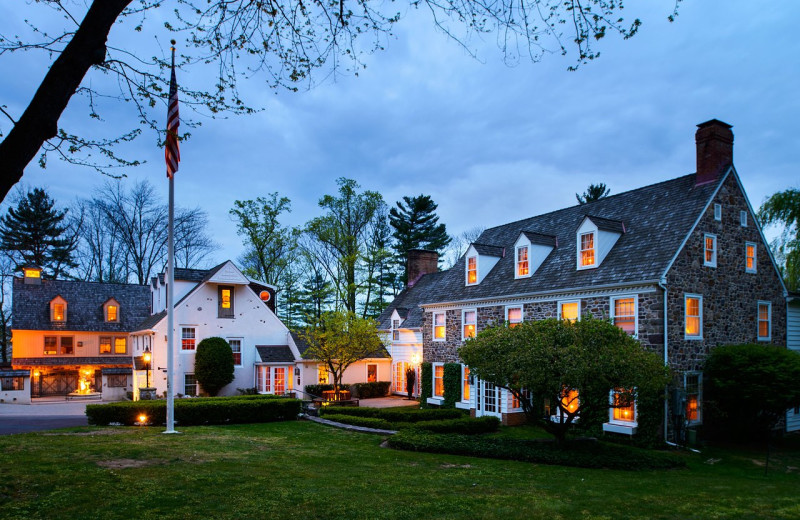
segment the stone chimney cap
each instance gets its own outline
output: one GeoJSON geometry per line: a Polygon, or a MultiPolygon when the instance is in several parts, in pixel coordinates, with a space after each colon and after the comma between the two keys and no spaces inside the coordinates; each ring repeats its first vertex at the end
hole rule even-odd
{"type": "Polygon", "coordinates": [[[720,126],[729,129],[733,126],[717,119],[712,119],[705,122],[695,125],[699,128],[705,128],[711,126],[720,126]]]}

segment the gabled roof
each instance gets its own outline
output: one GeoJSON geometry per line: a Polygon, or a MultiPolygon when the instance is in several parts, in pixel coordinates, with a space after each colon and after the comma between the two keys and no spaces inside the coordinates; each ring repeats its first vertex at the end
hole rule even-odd
{"type": "Polygon", "coordinates": [[[600,217],[593,215],[586,215],[586,217],[594,223],[600,231],[601,230],[608,231],[618,233],[625,233],[625,226],[623,222],[624,221],[611,219],[600,217]]]}
{"type": "Polygon", "coordinates": [[[403,320],[400,325],[401,328],[408,329],[416,329],[421,327],[422,323],[422,312],[419,306],[421,299],[424,295],[436,282],[447,274],[447,270],[424,275],[410,288],[405,288],[380,315],[378,319],[378,330],[387,330],[391,329],[391,316],[396,309],[403,320]],[[400,311],[406,310],[405,314],[400,311]]]}
{"type": "Polygon", "coordinates": [[[256,348],[262,363],[277,363],[279,362],[294,363],[295,359],[290,347],[287,345],[257,345],[256,348]]]}
{"type": "MultiPolygon", "coordinates": [[[[302,359],[306,360],[310,360],[314,358],[305,355],[310,346],[297,331],[291,331],[290,333],[302,359]]],[[[377,351],[365,357],[367,358],[391,358],[391,357],[385,347],[381,346],[377,351]]]]}
{"type": "Polygon", "coordinates": [[[43,279],[40,284],[25,284],[23,278],[14,278],[12,311],[13,317],[13,330],[57,330],[107,332],[129,332],[150,315],[150,290],[147,285],[119,284],[43,279]],[[51,322],[50,317],[50,301],[59,296],[67,302],[67,322],[51,322]],[[103,306],[111,297],[119,303],[119,314],[117,322],[105,322],[103,306]]]}
{"type": "Polygon", "coordinates": [[[504,246],[493,245],[485,243],[481,243],[475,242],[470,245],[477,251],[479,255],[491,256],[496,257],[504,257],[504,246]]]}
{"type": "Polygon", "coordinates": [[[529,231],[524,231],[524,230],[520,233],[523,235],[533,244],[543,245],[553,247],[557,247],[557,237],[554,235],[550,235],[529,231]]]}

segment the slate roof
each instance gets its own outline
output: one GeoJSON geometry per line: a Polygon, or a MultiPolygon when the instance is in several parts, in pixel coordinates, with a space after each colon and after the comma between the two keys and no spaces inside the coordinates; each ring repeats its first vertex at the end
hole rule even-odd
{"type": "Polygon", "coordinates": [[[150,288],[146,285],[99,283],[93,282],[42,279],[40,284],[25,284],[23,278],[14,278],[12,311],[13,315],[13,330],[56,330],[106,332],[127,332],[135,329],[137,325],[150,315],[150,288]],[[67,303],[67,319],[65,323],[50,321],[50,301],[60,295],[67,303]],[[103,304],[112,298],[119,302],[119,322],[104,322],[103,304]]]}
{"type": "MultiPolygon", "coordinates": [[[[300,354],[301,358],[308,360],[312,358],[306,356],[305,354],[309,347],[308,343],[295,331],[290,331],[291,335],[300,354]]],[[[365,357],[368,358],[379,359],[386,358],[392,358],[384,346],[380,346],[379,350],[365,357]]]]}
{"type": "Polygon", "coordinates": [[[279,362],[294,363],[295,359],[290,347],[287,345],[257,345],[256,348],[262,363],[275,363],[279,362]]]}
{"type": "Polygon", "coordinates": [[[378,319],[378,328],[381,330],[391,330],[391,315],[396,308],[402,320],[400,328],[411,329],[422,327],[422,313],[419,306],[427,291],[441,279],[447,276],[448,271],[439,272],[423,275],[415,284],[412,288],[405,288],[381,314],[378,319]]]}
{"type": "Polygon", "coordinates": [[[5,370],[0,370],[0,377],[30,377],[30,370],[7,370],[3,369],[5,370]]]}
{"type": "Polygon", "coordinates": [[[524,231],[520,232],[533,244],[545,245],[546,246],[557,247],[557,237],[554,235],[547,235],[539,233],[528,231],[524,231]]]}
{"type": "Polygon", "coordinates": [[[397,307],[412,309],[402,328],[418,328],[422,315],[417,305],[530,295],[551,291],[581,289],[632,282],[659,280],[696,220],[725,175],[716,182],[694,187],[695,173],[685,176],[611,196],[583,205],[575,206],[486,229],[475,242],[511,249],[522,232],[554,236],[558,244],[531,277],[514,279],[514,255],[505,255],[478,285],[464,286],[465,255],[448,271],[422,277],[417,285],[400,293],[380,317],[380,329],[389,329],[391,313],[397,307]],[[588,215],[598,227],[619,232],[624,232],[598,268],[582,270],[576,270],[576,230],[588,215]]]}
{"type": "Polygon", "coordinates": [[[131,367],[131,358],[128,356],[108,356],[78,357],[66,356],[62,357],[56,356],[46,356],[48,357],[24,358],[13,358],[13,364],[15,367],[22,366],[68,366],[91,365],[115,365],[131,367]]]}
{"type": "Polygon", "coordinates": [[[503,257],[505,252],[503,246],[491,245],[491,244],[475,242],[471,244],[478,253],[479,255],[483,255],[497,257],[503,257]]]}

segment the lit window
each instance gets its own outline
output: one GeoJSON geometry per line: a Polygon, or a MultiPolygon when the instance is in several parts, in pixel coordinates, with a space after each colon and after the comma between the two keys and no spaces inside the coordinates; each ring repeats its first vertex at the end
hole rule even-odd
{"type": "Polygon", "coordinates": [[[28,278],[39,279],[41,278],[41,269],[37,268],[23,268],[23,272],[24,278],[28,278]]]}
{"type": "Polygon", "coordinates": [[[517,248],[517,277],[523,277],[529,275],[529,261],[528,257],[529,251],[529,246],[522,246],[517,248]]]}
{"type": "Polygon", "coordinates": [[[368,364],[367,367],[367,382],[377,382],[377,373],[378,369],[377,364],[368,364]]]}
{"type": "Polygon", "coordinates": [[[515,327],[520,324],[523,320],[522,311],[522,307],[510,307],[506,309],[506,320],[508,323],[509,327],[515,327]]]}
{"type": "Polygon", "coordinates": [[[286,369],[283,367],[276,367],[274,370],[274,393],[280,395],[284,394],[286,389],[286,369]]]}
{"type": "Polygon", "coordinates": [[[66,302],[59,296],[54,299],[51,303],[51,321],[56,322],[66,322],[67,306],[66,302]]]}
{"type": "Polygon", "coordinates": [[[444,369],[443,365],[439,364],[434,366],[434,397],[444,397],[444,392],[443,375],[444,369]]]}
{"type": "Polygon", "coordinates": [[[329,374],[326,365],[322,364],[318,364],[318,384],[329,384],[329,374]]]}
{"type": "Polygon", "coordinates": [[[686,339],[702,339],[702,296],[696,295],[685,295],[685,335],[686,339]]]}
{"type": "Polygon", "coordinates": [[[115,305],[108,305],[107,308],[107,321],[112,322],[116,322],[118,319],[118,307],[115,305]]]}
{"type": "Polygon", "coordinates": [[[182,330],[182,344],[181,346],[183,351],[195,351],[195,340],[196,342],[195,329],[191,328],[184,327],[182,330]]]}
{"type": "Polygon", "coordinates": [[[59,338],[60,340],[60,355],[71,355],[74,353],[73,342],[73,337],[63,337],[63,336],[59,338]]]}
{"type": "Polygon", "coordinates": [[[433,338],[434,341],[444,341],[446,338],[446,317],[445,312],[438,312],[433,315],[434,319],[434,323],[433,338]]]}
{"type": "Polygon", "coordinates": [[[612,299],[612,320],[615,325],[630,335],[636,336],[637,332],[636,324],[637,314],[636,297],[624,297],[622,298],[616,298],[612,299]]]}
{"type": "Polygon", "coordinates": [[[197,381],[194,374],[184,374],[184,395],[189,396],[197,396],[197,381]]]}
{"type": "Polygon", "coordinates": [[[717,266],[717,236],[710,234],[704,234],[704,266],[715,267],[717,266]]]}
{"type": "Polygon", "coordinates": [[[57,353],[58,338],[51,336],[44,336],[44,355],[56,355],[57,353]]]}
{"type": "Polygon", "coordinates": [[[231,348],[234,364],[236,366],[242,366],[241,340],[237,339],[232,339],[227,341],[231,348]]]}
{"type": "Polygon", "coordinates": [[[472,256],[467,259],[467,284],[477,284],[477,257],[472,256]]]}
{"type": "Polygon", "coordinates": [[[579,318],[579,309],[580,301],[571,301],[569,302],[561,302],[559,305],[559,318],[565,320],[576,322],[579,318]]]}
{"type": "Polygon", "coordinates": [[[476,335],[476,316],[477,314],[475,310],[465,310],[462,315],[463,321],[462,340],[470,338],[474,338],[476,335]]]}
{"type": "Polygon", "coordinates": [[[218,316],[222,318],[230,318],[234,317],[233,298],[233,287],[225,286],[219,286],[219,309],[218,316]]]}
{"type": "Polygon", "coordinates": [[[574,389],[565,389],[562,391],[561,402],[561,406],[565,409],[571,414],[574,414],[578,410],[580,403],[578,397],[578,391],[574,389]]]}
{"type": "Polygon", "coordinates": [[[722,209],[721,204],[715,203],[714,206],[714,220],[719,221],[721,221],[721,213],[722,209]]]}
{"type": "Polygon", "coordinates": [[[406,371],[408,367],[408,363],[402,361],[395,364],[394,379],[394,391],[397,393],[407,393],[406,384],[406,371]]]}
{"type": "Polygon", "coordinates": [[[626,398],[625,393],[621,390],[615,390],[613,393],[612,420],[626,422],[635,422],[636,420],[635,402],[632,397],[626,398]]]}
{"type": "Polygon", "coordinates": [[[114,354],[125,354],[127,350],[126,345],[126,337],[114,337],[114,354]]]}
{"type": "Polygon", "coordinates": [[[757,252],[756,245],[755,243],[747,242],[746,245],[746,273],[757,273],[757,260],[756,256],[757,252]]]}
{"type": "Polygon", "coordinates": [[[584,233],[580,235],[580,266],[584,267],[595,266],[595,235],[593,231],[589,233],[584,233]]]}
{"type": "Polygon", "coordinates": [[[758,302],[758,340],[763,341],[767,341],[771,339],[771,302],[758,302]]]}
{"type": "Polygon", "coordinates": [[[700,423],[702,418],[700,402],[702,398],[702,378],[700,373],[688,373],[684,375],[685,379],[686,405],[686,420],[691,423],[700,423]]]}
{"type": "Polygon", "coordinates": [[[470,389],[469,378],[470,370],[468,366],[463,366],[462,377],[462,401],[469,401],[470,397],[470,389]]]}
{"type": "Polygon", "coordinates": [[[112,341],[110,337],[100,337],[99,350],[100,354],[111,354],[111,349],[112,341]]]}
{"type": "Polygon", "coordinates": [[[272,393],[271,367],[266,366],[268,367],[264,367],[264,392],[268,393],[272,393]]]}
{"type": "Polygon", "coordinates": [[[400,333],[399,329],[400,321],[398,320],[392,320],[392,337],[393,341],[397,341],[401,338],[399,337],[400,333]]]}
{"type": "Polygon", "coordinates": [[[746,211],[742,210],[741,212],[740,210],[740,224],[743,228],[748,226],[748,216],[746,211]]]}

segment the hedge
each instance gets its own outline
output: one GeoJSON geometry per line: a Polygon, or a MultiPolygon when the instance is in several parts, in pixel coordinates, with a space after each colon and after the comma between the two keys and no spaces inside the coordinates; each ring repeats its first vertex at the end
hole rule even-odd
{"type": "MultiPolygon", "coordinates": [[[[184,425],[255,423],[288,420],[295,419],[301,411],[301,400],[271,396],[237,396],[233,397],[187,399],[175,400],[175,422],[184,425]]],[[[126,402],[87,405],[86,414],[90,425],[106,425],[117,423],[130,426],[138,422],[139,415],[144,414],[148,417],[147,423],[153,425],[166,424],[166,400],[161,400],[126,402]]]]}
{"type": "Polygon", "coordinates": [[[563,447],[549,441],[462,435],[456,434],[439,434],[420,431],[414,428],[402,431],[388,439],[389,447],[402,450],[472,456],[522,461],[545,464],[587,468],[598,468],[624,470],[644,470],[681,468],[686,466],[685,460],[673,453],[649,451],[620,445],[581,441],[573,441],[563,447]]]}
{"type": "Polygon", "coordinates": [[[364,427],[389,430],[394,429],[391,423],[383,419],[371,417],[366,417],[336,414],[326,414],[324,418],[333,421],[345,424],[364,427]]]}
{"type": "Polygon", "coordinates": [[[428,405],[427,399],[433,395],[433,384],[432,379],[433,375],[431,363],[427,362],[421,364],[420,376],[421,380],[420,385],[421,392],[419,398],[421,408],[428,408],[432,405],[428,405]]]}
{"type": "Polygon", "coordinates": [[[391,383],[387,381],[378,381],[380,382],[356,383],[349,386],[353,396],[361,399],[379,397],[383,397],[388,395],[391,383]]]}
{"type": "Polygon", "coordinates": [[[332,413],[326,413],[323,418],[345,424],[380,429],[397,430],[413,428],[419,430],[437,433],[459,433],[469,435],[497,432],[500,422],[496,417],[485,417],[477,418],[463,417],[454,419],[428,420],[413,422],[408,421],[392,422],[383,418],[332,413]]]}
{"type": "Polygon", "coordinates": [[[445,363],[443,366],[443,371],[444,401],[442,406],[446,408],[454,408],[456,402],[460,402],[462,389],[461,383],[462,373],[462,366],[458,363],[445,363]]]}
{"type": "Polygon", "coordinates": [[[393,423],[403,423],[450,419],[460,419],[466,417],[465,411],[454,409],[426,409],[428,410],[410,408],[406,409],[386,409],[351,407],[324,407],[320,409],[320,415],[325,416],[336,414],[341,415],[378,418],[393,423]]]}

